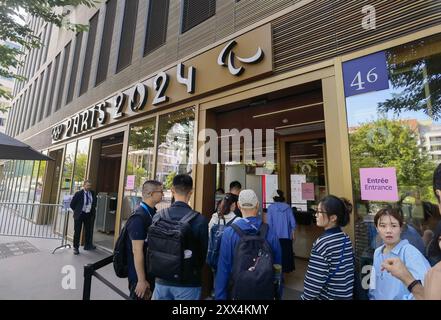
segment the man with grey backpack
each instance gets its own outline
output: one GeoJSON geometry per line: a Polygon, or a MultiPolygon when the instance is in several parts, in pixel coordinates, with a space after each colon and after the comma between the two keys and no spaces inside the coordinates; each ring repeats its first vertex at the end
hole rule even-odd
{"type": "Polygon", "coordinates": [[[188,204],[193,191],[193,181],[190,175],[180,174],[174,177],[171,190],[175,201],[170,207],[162,210],[156,214],[148,233],[147,267],[148,273],[156,278],[152,300],[200,300],[202,283],[202,269],[206,258],[208,242],[208,223],[205,217],[191,208],[188,204]]]}

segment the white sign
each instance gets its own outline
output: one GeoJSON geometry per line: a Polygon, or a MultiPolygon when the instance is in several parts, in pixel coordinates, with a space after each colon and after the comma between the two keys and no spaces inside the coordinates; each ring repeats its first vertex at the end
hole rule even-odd
{"type": "Polygon", "coordinates": [[[292,175],[290,176],[291,184],[291,205],[299,210],[304,211],[308,210],[307,209],[307,201],[302,199],[302,184],[307,182],[306,181],[306,175],[292,175]]]}
{"type": "Polygon", "coordinates": [[[274,202],[273,197],[273,195],[278,188],[278,175],[265,175],[264,182],[264,189],[265,187],[264,194],[263,194],[265,198],[263,200],[264,204],[264,208],[268,207],[270,204],[274,202]]]}

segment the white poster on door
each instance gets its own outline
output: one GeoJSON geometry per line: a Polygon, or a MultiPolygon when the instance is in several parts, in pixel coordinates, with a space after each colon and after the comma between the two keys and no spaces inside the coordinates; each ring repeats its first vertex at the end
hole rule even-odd
{"type": "Polygon", "coordinates": [[[273,197],[273,195],[278,188],[278,175],[265,175],[263,176],[264,182],[264,191],[263,195],[264,195],[263,203],[263,207],[266,208],[272,203],[274,202],[273,197]]]}
{"type": "Polygon", "coordinates": [[[306,181],[306,175],[292,175],[290,176],[291,184],[291,203],[292,207],[296,207],[298,210],[305,211],[307,210],[307,201],[302,199],[302,184],[307,182],[306,181]]]}

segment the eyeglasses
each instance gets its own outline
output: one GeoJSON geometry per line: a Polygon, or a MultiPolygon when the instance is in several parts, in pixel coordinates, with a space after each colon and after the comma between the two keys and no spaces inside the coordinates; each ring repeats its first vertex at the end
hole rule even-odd
{"type": "Polygon", "coordinates": [[[163,190],[159,190],[157,191],[152,191],[152,194],[156,192],[158,192],[162,194],[164,194],[164,191],[163,190]]]}
{"type": "Polygon", "coordinates": [[[318,210],[316,210],[316,214],[327,214],[327,212],[318,210]]]}

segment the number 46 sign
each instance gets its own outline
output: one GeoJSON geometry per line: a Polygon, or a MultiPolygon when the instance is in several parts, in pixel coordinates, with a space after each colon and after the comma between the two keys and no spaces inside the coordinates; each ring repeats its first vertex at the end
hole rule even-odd
{"type": "Polygon", "coordinates": [[[381,51],[373,54],[349,61],[343,63],[343,72],[345,95],[347,97],[373,91],[377,91],[389,88],[387,64],[385,52],[381,51]]]}

